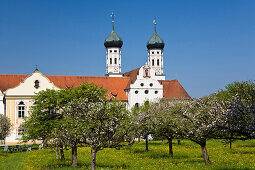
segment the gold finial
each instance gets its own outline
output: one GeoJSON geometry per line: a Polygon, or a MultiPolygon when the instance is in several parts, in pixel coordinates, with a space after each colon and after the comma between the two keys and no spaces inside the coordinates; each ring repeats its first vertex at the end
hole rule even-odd
{"type": "Polygon", "coordinates": [[[156,18],[154,18],[153,22],[155,26],[155,33],[156,31],[156,18]]]}
{"type": "Polygon", "coordinates": [[[114,30],[114,19],[115,15],[112,11],[112,14],[110,15],[112,19],[112,30],[114,30]]]}

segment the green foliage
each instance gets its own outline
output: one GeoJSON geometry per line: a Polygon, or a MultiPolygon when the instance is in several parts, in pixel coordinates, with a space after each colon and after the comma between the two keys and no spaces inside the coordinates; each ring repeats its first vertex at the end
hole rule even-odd
{"type": "Polygon", "coordinates": [[[221,101],[232,101],[234,96],[238,95],[239,97],[247,103],[248,103],[252,102],[250,100],[254,97],[255,85],[254,81],[250,80],[248,81],[234,82],[229,84],[225,86],[225,90],[221,89],[217,94],[217,98],[221,101]]]}
{"type": "Polygon", "coordinates": [[[222,117],[224,110],[218,102],[215,97],[216,96],[205,96],[205,97],[197,99],[195,99],[184,105],[183,105],[185,112],[183,112],[180,120],[183,132],[184,137],[193,141],[197,143],[202,146],[205,146],[206,142],[206,139],[213,138],[217,136],[217,130],[218,132],[217,126],[221,121],[225,121],[222,118],[222,117]]]}
{"type": "Polygon", "coordinates": [[[34,104],[31,108],[30,112],[29,117],[27,117],[22,125],[23,126],[25,130],[21,139],[25,142],[31,140],[51,140],[53,137],[54,130],[58,127],[59,123],[59,120],[61,117],[60,113],[59,115],[60,105],[58,99],[58,92],[55,90],[52,90],[48,89],[44,91],[40,91],[34,98],[34,104]]]}
{"type": "Polygon", "coordinates": [[[72,149],[72,158],[73,166],[77,166],[77,146],[89,146],[96,152],[108,147],[113,148],[119,148],[123,146],[125,141],[129,144],[134,138],[131,137],[130,128],[131,118],[129,113],[126,109],[126,104],[119,101],[107,101],[106,94],[106,90],[100,88],[92,83],[86,83],[74,88],[69,88],[58,90],[48,90],[39,92],[34,99],[35,100],[30,117],[26,119],[23,125],[25,129],[23,137],[23,141],[42,139],[58,146],[72,149]]]}
{"type": "Polygon", "coordinates": [[[152,118],[154,110],[152,110],[153,103],[148,102],[150,101],[145,101],[139,108],[135,107],[132,108],[132,112],[134,125],[137,132],[137,138],[141,138],[140,137],[144,138],[144,139],[148,137],[148,135],[153,133],[152,118]]]}
{"type": "Polygon", "coordinates": [[[228,141],[229,142],[233,141],[234,139],[243,138],[253,138],[255,137],[254,133],[255,127],[255,85],[254,81],[249,80],[251,81],[234,82],[225,86],[226,90],[220,90],[217,95],[218,100],[222,102],[222,106],[226,109],[225,117],[226,115],[226,123],[222,125],[223,133],[225,137],[228,141]]]}
{"type": "Polygon", "coordinates": [[[4,140],[8,135],[10,131],[11,125],[10,120],[5,116],[1,114],[0,115],[0,140],[4,140]]]}
{"type": "Polygon", "coordinates": [[[163,100],[158,103],[156,103],[149,109],[152,119],[153,128],[154,130],[153,135],[158,137],[167,138],[171,138],[178,137],[180,133],[180,125],[179,120],[180,122],[180,115],[183,113],[181,105],[185,103],[185,101],[176,101],[178,100],[172,101],[163,100]]]}

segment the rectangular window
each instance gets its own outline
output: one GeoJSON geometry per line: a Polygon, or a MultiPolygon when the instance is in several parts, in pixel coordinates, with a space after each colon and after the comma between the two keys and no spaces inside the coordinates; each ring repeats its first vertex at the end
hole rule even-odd
{"type": "Polygon", "coordinates": [[[114,52],[117,52],[117,50],[114,50],[114,52]]]}
{"type": "Polygon", "coordinates": [[[159,59],[157,59],[157,66],[159,66],[159,59]]]}
{"type": "Polygon", "coordinates": [[[112,50],[110,50],[110,53],[112,53],[112,50]]]}
{"type": "Polygon", "coordinates": [[[117,64],[117,58],[115,58],[115,64],[117,64]]]}
{"type": "Polygon", "coordinates": [[[152,59],[152,66],[154,66],[154,59],[152,59]]]}
{"type": "Polygon", "coordinates": [[[110,58],[110,64],[112,64],[112,58],[110,58]]]}
{"type": "Polygon", "coordinates": [[[24,118],[25,114],[25,106],[18,106],[18,118],[24,118]]]}
{"type": "Polygon", "coordinates": [[[157,51],[157,54],[159,54],[159,51],[157,51]]]}
{"type": "Polygon", "coordinates": [[[21,136],[24,131],[24,128],[23,127],[19,127],[18,130],[18,136],[21,136]]]}
{"type": "Polygon", "coordinates": [[[154,54],[154,52],[151,53],[154,54]]]}

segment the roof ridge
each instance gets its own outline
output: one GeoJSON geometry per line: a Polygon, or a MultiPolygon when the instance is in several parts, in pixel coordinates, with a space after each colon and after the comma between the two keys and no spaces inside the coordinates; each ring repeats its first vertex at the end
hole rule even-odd
{"type": "Polygon", "coordinates": [[[5,75],[9,76],[13,75],[22,76],[28,76],[30,74],[0,74],[0,76],[5,75]]]}

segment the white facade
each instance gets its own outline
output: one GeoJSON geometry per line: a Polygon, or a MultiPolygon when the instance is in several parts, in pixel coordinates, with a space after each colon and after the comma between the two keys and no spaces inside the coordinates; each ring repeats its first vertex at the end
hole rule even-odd
{"type": "Polygon", "coordinates": [[[165,80],[165,75],[163,73],[163,49],[148,49],[148,65],[155,70],[156,79],[159,80],[165,80]]]}
{"type": "Polygon", "coordinates": [[[115,47],[110,47],[106,48],[106,74],[110,77],[122,77],[121,70],[121,48],[115,47]]]}
{"type": "Polygon", "coordinates": [[[163,96],[163,85],[160,84],[157,79],[155,75],[155,70],[149,66],[148,65],[144,65],[144,66],[140,68],[138,73],[136,81],[132,84],[131,83],[130,87],[127,92],[128,102],[128,109],[130,109],[134,106],[138,106],[137,107],[144,103],[144,101],[148,100],[151,101],[155,101],[161,99],[163,96]]]}
{"type": "Polygon", "coordinates": [[[5,115],[11,120],[12,124],[12,129],[10,135],[6,138],[5,142],[8,143],[15,143],[19,142],[20,134],[21,133],[23,129],[21,125],[23,122],[25,117],[29,116],[29,110],[32,105],[33,105],[33,101],[32,97],[36,95],[39,91],[49,89],[60,89],[54,85],[48,78],[43,75],[39,71],[35,71],[28,77],[17,86],[13,88],[8,89],[5,94],[6,103],[8,103],[6,108],[5,115]]]}
{"type": "Polygon", "coordinates": [[[5,93],[6,94],[6,98],[18,96],[31,97],[37,95],[35,94],[43,90],[50,89],[60,89],[54,85],[48,78],[43,75],[38,71],[36,71],[34,72],[16,87],[8,89],[5,93]],[[38,86],[36,86],[36,83],[38,83],[38,86]]]}

